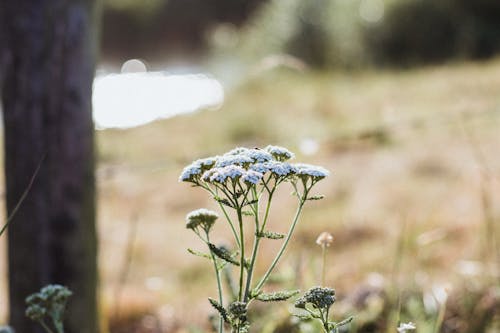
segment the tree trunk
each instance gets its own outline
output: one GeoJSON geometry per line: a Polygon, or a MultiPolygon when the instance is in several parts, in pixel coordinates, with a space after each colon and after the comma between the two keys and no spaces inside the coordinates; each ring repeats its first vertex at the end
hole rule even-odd
{"type": "Polygon", "coordinates": [[[95,66],[97,26],[97,0],[26,0],[20,1],[0,0],[0,23],[5,45],[0,45],[0,66],[3,59],[0,77],[4,117],[5,173],[7,193],[7,213],[11,213],[25,191],[29,188],[29,193],[9,226],[8,235],[8,248],[10,324],[20,333],[40,332],[38,325],[31,323],[24,315],[25,297],[47,284],[57,283],[68,286],[74,293],[69,302],[65,324],[67,333],[98,333],[96,284],[97,279],[95,213],[94,145],[91,106],[91,92],[95,66]],[[39,170],[30,188],[30,181],[39,165],[39,170]]]}

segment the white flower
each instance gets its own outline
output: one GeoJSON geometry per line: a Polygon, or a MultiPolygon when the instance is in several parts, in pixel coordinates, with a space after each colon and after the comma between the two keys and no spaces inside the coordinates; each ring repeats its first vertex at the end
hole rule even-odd
{"type": "Polygon", "coordinates": [[[414,330],[416,329],[416,325],[414,323],[410,322],[406,323],[401,323],[397,330],[400,333],[405,333],[405,332],[410,330],[414,330]]]}
{"type": "Polygon", "coordinates": [[[269,152],[259,149],[248,149],[247,151],[243,153],[245,155],[249,157],[255,162],[264,162],[269,161],[273,159],[273,157],[269,152]]]}
{"type": "Polygon", "coordinates": [[[237,147],[224,154],[225,155],[239,155],[244,154],[250,149],[243,147],[237,147]]]}
{"type": "Polygon", "coordinates": [[[297,169],[297,175],[302,176],[309,176],[315,178],[321,179],[326,177],[329,175],[329,171],[322,167],[308,164],[304,164],[300,163],[294,165],[297,169]]]}
{"type": "Polygon", "coordinates": [[[250,170],[252,170],[263,174],[271,170],[270,169],[269,163],[257,163],[250,166],[250,170]]]}
{"type": "Polygon", "coordinates": [[[225,167],[231,165],[237,165],[242,166],[253,162],[253,159],[248,156],[241,154],[235,155],[229,154],[231,155],[225,154],[219,158],[215,164],[216,167],[225,167]]]}
{"type": "Polygon", "coordinates": [[[246,170],[239,166],[233,165],[228,165],[224,167],[217,167],[209,170],[204,173],[202,177],[203,180],[213,182],[223,183],[229,178],[235,179],[245,174],[246,170]]]}
{"type": "Polygon", "coordinates": [[[203,208],[190,212],[186,217],[186,228],[191,229],[195,229],[200,225],[208,231],[212,226],[215,222],[215,220],[220,216],[216,212],[203,208]]]}
{"type": "Polygon", "coordinates": [[[262,179],[263,175],[262,173],[256,171],[250,170],[249,170],[245,172],[245,173],[241,178],[244,182],[256,185],[262,179]]]}
{"type": "Polygon", "coordinates": [[[189,165],[184,168],[179,178],[179,181],[192,181],[197,176],[214,166],[218,158],[219,157],[207,157],[209,158],[200,159],[193,162],[189,165]]]}
{"type": "Polygon", "coordinates": [[[287,176],[291,174],[293,174],[297,172],[297,168],[290,164],[285,162],[270,162],[270,171],[274,174],[278,176],[287,176]]]}
{"type": "Polygon", "coordinates": [[[262,163],[257,163],[250,166],[250,169],[262,173],[270,172],[278,176],[287,176],[296,173],[297,169],[292,165],[285,162],[273,161],[262,163]]]}
{"type": "Polygon", "coordinates": [[[184,168],[179,178],[179,181],[189,181],[193,180],[194,177],[202,173],[202,167],[201,165],[196,163],[197,162],[194,162],[184,168]]]}
{"type": "Polygon", "coordinates": [[[195,163],[196,163],[203,167],[210,167],[214,166],[217,161],[219,157],[217,156],[215,157],[210,157],[202,159],[200,159],[194,162],[195,163]]]}
{"type": "Polygon", "coordinates": [[[295,155],[287,149],[283,147],[278,146],[269,145],[263,149],[265,150],[271,154],[275,158],[279,161],[283,161],[288,160],[294,158],[295,155]]]}

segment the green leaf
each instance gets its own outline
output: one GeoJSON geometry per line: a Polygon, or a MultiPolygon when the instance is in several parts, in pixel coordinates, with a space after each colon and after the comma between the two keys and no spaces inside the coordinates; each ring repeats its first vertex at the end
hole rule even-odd
{"type": "Polygon", "coordinates": [[[309,314],[303,314],[293,313],[292,315],[299,318],[300,320],[307,321],[314,319],[315,318],[311,315],[309,314]]]}
{"type": "Polygon", "coordinates": [[[251,205],[257,203],[258,203],[259,200],[257,199],[249,201],[243,206],[251,205]]]}
{"type": "Polygon", "coordinates": [[[229,263],[239,266],[239,262],[233,258],[233,255],[226,249],[222,247],[218,247],[212,243],[208,243],[208,245],[212,253],[221,259],[224,260],[229,263]]]}
{"type": "Polygon", "coordinates": [[[228,199],[219,197],[218,196],[214,196],[214,200],[223,205],[227,206],[231,208],[235,208],[234,207],[228,199]]]}
{"type": "Polygon", "coordinates": [[[346,325],[350,323],[355,318],[352,316],[350,317],[348,317],[348,318],[341,321],[337,323],[334,323],[335,327],[338,327],[346,325]]]}
{"type": "Polygon", "coordinates": [[[209,301],[213,308],[218,311],[218,312],[226,323],[230,323],[227,311],[226,310],[220,303],[215,300],[211,298],[208,298],[209,301]]]}
{"type": "Polygon", "coordinates": [[[187,250],[190,254],[200,257],[204,258],[211,259],[210,255],[208,254],[197,251],[190,248],[187,249],[187,250]]]}
{"type": "Polygon", "coordinates": [[[269,231],[263,231],[261,232],[256,232],[256,236],[258,237],[270,239],[274,239],[274,240],[278,239],[282,239],[286,236],[285,235],[280,233],[269,231]]]}
{"type": "Polygon", "coordinates": [[[326,196],[322,195],[316,195],[314,196],[308,197],[307,200],[315,201],[316,200],[320,200],[324,198],[326,196]]]}
{"type": "Polygon", "coordinates": [[[242,211],[242,215],[247,216],[254,216],[254,213],[251,211],[242,211]]]}
{"type": "Polygon", "coordinates": [[[298,294],[300,290],[294,290],[292,291],[281,291],[269,293],[261,293],[257,295],[255,299],[256,299],[263,302],[275,302],[288,300],[290,298],[298,294]]]}

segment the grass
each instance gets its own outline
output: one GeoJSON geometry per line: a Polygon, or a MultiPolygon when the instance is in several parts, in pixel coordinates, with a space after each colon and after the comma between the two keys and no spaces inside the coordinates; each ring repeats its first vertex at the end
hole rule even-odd
{"type": "MultiPolygon", "coordinates": [[[[97,133],[99,157],[98,175],[101,282],[105,308],[112,312],[116,285],[120,280],[131,222],[136,215],[138,222],[127,280],[121,294],[123,316],[130,318],[140,312],[139,325],[145,325],[143,313],[151,313],[171,332],[188,332],[187,323],[204,328],[210,308],[205,296],[215,283],[205,262],[188,254],[186,247],[203,250],[195,238],[184,226],[184,214],[199,207],[217,209],[205,194],[177,182],[181,169],[195,158],[213,155],[240,145],[248,146],[281,145],[299,153],[302,141],[310,138],[319,144],[319,150],[313,155],[298,154],[296,160],[325,166],[332,171],[332,176],[318,185],[317,192],[327,195],[323,201],[311,203],[305,210],[295,237],[279,268],[286,284],[296,284],[303,290],[320,282],[321,249],[314,242],[319,233],[326,230],[334,235],[334,243],[329,250],[326,282],[339,293],[338,316],[354,311],[358,328],[374,326],[381,333],[397,320],[397,298],[404,299],[401,321],[415,321],[421,333],[433,332],[437,312],[432,312],[432,286],[451,285],[450,300],[443,326],[458,325],[458,332],[467,332],[467,321],[482,321],[478,312],[488,314],[492,309],[484,304],[498,304],[499,267],[495,260],[493,247],[485,250],[485,228],[496,224],[484,223],[484,189],[480,168],[467,135],[473,133],[475,149],[480,149],[490,172],[488,192],[490,208],[497,222],[493,237],[500,243],[499,219],[500,171],[500,59],[485,63],[470,63],[403,71],[325,73],[273,71],[251,79],[230,91],[222,108],[178,117],[130,130],[108,130],[97,133]]],[[[287,322],[287,308],[277,306],[274,319],[261,328],[262,332],[278,332],[276,318],[281,317],[282,332],[293,332],[287,322]]],[[[275,211],[291,214],[291,199],[285,198],[276,202],[275,211]]],[[[291,217],[273,214],[269,227],[283,233],[280,220],[291,217]]],[[[230,241],[231,234],[218,229],[216,242],[230,241]]],[[[278,244],[268,242],[261,253],[277,250],[278,244]]],[[[500,332],[498,311],[495,322],[489,332],[500,332]]],[[[266,267],[256,267],[261,273],[266,267]]]]}
{"type": "MultiPolygon", "coordinates": [[[[321,254],[314,241],[319,233],[326,230],[334,235],[335,241],[330,250],[327,283],[337,289],[340,295],[348,297],[351,292],[370,285],[370,278],[377,277],[386,288],[395,288],[393,281],[418,304],[412,307],[423,309],[422,296],[435,285],[446,283],[453,286],[453,293],[465,283],[480,284],[484,290],[498,282],[498,266],[494,267],[493,248],[484,257],[484,231],[480,167],[474,157],[464,127],[475,136],[476,149],[480,149],[494,177],[490,185],[491,203],[499,200],[500,143],[498,131],[500,123],[500,60],[479,64],[460,64],[400,72],[344,73],[300,73],[277,71],[255,78],[229,92],[224,106],[219,110],[187,115],[126,131],[106,131],[98,133],[100,164],[99,169],[101,260],[104,292],[117,281],[117,267],[106,263],[121,261],[130,215],[139,215],[139,226],[128,286],[141,291],[139,298],[154,295],[150,307],[167,304],[173,307],[174,317],[181,327],[185,321],[203,325],[209,306],[202,296],[214,285],[202,261],[187,255],[185,248],[199,246],[193,236],[184,229],[184,214],[197,207],[215,208],[206,196],[176,181],[182,167],[195,158],[212,155],[239,145],[260,146],[272,143],[300,151],[301,140],[312,139],[319,143],[319,151],[311,156],[298,155],[297,160],[327,166],[334,174],[316,190],[327,195],[324,201],[312,203],[304,212],[297,235],[281,267],[297,280],[302,288],[319,283],[319,262],[321,254]],[[160,286],[147,285],[152,277],[159,277],[160,286]],[[477,271],[467,270],[463,263],[471,262],[477,271]]],[[[404,318],[431,327],[433,318],[427,314],[417,318],[404,318]]],[[[283,198],[275,211],[290,212],[291,201],[283,198]]],[[[280,220],[286,218],[275,213],[270,226],[281,232],[280,220]]],[[[265,251],[276,251],[277,244],[265,244],[265,251]]],[[[498,219],[498,206],[494,210],[498,219]]]]}

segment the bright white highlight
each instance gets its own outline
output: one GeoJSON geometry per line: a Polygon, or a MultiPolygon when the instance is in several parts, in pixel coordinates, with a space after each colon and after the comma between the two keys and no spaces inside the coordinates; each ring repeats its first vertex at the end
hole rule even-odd
{"type": "Polygon", "coordinates": [[[98,77],[94,80],[93,103],[93,115],[95,124],[98,129],[113,128],[127,128],[139,126],[160,119],[164,119],[180,114],[192,112],[206,108],[214,108],[220,106],[224,99],[224,91],[222,86],[216,79],[200,74],[178,75],[169,75],[162,72],[145,72],[143,73],[134,73],[114,74],[98,77]]]}

